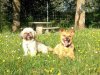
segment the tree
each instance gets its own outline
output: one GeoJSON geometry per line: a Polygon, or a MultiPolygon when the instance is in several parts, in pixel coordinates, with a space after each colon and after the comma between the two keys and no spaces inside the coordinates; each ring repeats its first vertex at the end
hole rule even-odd
{"type": "Polygon", "coordinates": [[[81,29],[85,28],[85,9],[84,11],[85,0],[77,0],[76,12],[75,17],[75,28],[77,28],[81,29]]]}
{"type": "Polygon", "coordinates": [[[13,20],[12,29],[14,33],[18,28],[20,25],[20,0],[14,0],[12,1],[13,7],[13,20]]]}

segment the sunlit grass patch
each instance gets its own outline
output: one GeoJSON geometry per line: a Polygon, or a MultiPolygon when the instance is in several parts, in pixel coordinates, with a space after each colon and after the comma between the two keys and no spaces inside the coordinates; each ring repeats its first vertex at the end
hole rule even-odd
{"type": "MultiPolygon", "coordinates": [[[[51,53],[53,52],[49,52],[49,54],[45,55],[41,53],[34,57],[28,56],[24,57],[23,54],[23,50],[21,45],[22,41],[19,35],[19,33],[15,33],[7,32],[0,33],[0,74],[3,75],[96,75],[100,73],[100,29],[87,29],[83,30],[79,30],[75,32],[75,35],[73,39],[73,42],[75,46],[75,55],[76,57],[74,61],[68,58],[60,59],[55,55],[51,53]]],[[[45,44],[54,48],[56,44],[60,42],[59,35],[58,33],[52,33],[48,34],[44,34],[37,37],[37,39],[45,44]]]]}

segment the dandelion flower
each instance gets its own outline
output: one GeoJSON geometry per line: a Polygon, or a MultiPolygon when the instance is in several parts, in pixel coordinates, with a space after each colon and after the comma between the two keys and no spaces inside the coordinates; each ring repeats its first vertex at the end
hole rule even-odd
{"type": "Polygon", "coordinates": [[[7,71],[8,72],[10,72],[9,68],[7,71]]]}
{"type": "Polygon", "coordinates": [[[57,75],[61,75],[61,71],[59,71],[57,75]]]}
{"type": "Polygon", "coordinates": [[[5,62],[5,60],[2,61],[5,62]]]}
{"type": "Polygon", "coordinates": [[[49,73],[49,70],[45,69],[43,70],[48,73],[49,73]]]}

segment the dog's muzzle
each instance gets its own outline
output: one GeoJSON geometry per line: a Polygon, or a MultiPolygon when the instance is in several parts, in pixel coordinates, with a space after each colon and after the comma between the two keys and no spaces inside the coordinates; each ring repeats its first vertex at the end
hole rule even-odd
{"type": "Polygon", "coordinates": [[[66,37],[67,38],[61,39],[64,41],[62,42],[65,47],[68,47],[70,44],[70,39],[66,37]]]}
{"type": "Polygon", "coordinates": [[[33,38],[32,34],[28,33],[27,33],[25,37],[26,40],[31,40],[33,38]]]}

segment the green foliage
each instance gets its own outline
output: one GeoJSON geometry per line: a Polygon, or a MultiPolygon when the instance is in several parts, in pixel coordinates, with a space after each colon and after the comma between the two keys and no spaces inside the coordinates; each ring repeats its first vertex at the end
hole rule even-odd
{"type": "MultiPolygon", "coordinates": [[[[74,23],[75,10],[76,4],[76,0],[27,0],[21,0],[21,10],[20,15],[21,27],[25,27],[28,26],[28,22],[31,21],[46,21],[47,13],[47,7],[46,5],[47,1],[48,1],[49,5],[49,21],[54,20],[58,20],[55,25],[55,26],[59,24],[60,27],[69,27],[73,25],[74,23]],[[65,16],[70,15],[70,17],[67,17],[65,16]],[[71,20],[66,20],[64,19],[69,19],[71,20]],[[73,13],[71,14],[68,13],[73,13]]],[[[100,16],[100,12],[99,14],[100,8],[100,0],[87,0],[85,5],[86,15],[86,27],[91,27],[100,28],[100,20],[99,22],[100,16]]],[[[13,11],[12,0],[6,0],[8,1],[2,0],[0,0],[0,31],[5,30],[5,31],[9,28],[11,31],[11,27],[13,18],[13,11]]]]}
{"type": "Polygon", "coordinates": [[[27,20],[29,21],[27,22],[33,22],[33,17],[31,16],[29,16],[27,20]]]}
{"type": "Polygon", "coordinates": [[[74,24],[73,21],[71,21],[61,20],[59,24],[60,27],[66,28],[70,27],[74,24]]]}
{"type": "Polygon", "coordinates": [[[98,13],[99,11],[92,13],[86,13],[86,26],[90,28],[100,28],[100,19],[99,21],[100,17],[100,13],[98,13]]]}
{"type": "MultiPolygon", "coordinates": [[[[23,56],[23,50],[21,45],[22,41],[20,37],[19,38],[19,33],[15,33],[7,32],[0,33],[0,74],[3,75],[95,75],[100,74],[100,59],[99,61],[100,55],[100,29],[87,29],[83,30],[79,30],[75,32],[75,36],[74,36],[73,40],[75,47],[75,56],[76,56],[75,60],[71,60],[68,58],[59,59],[56,55],[52,54],[52,52],[48,52],[50,53],[45,55],[40,53],[35,56],[36,57],[27,56],[23,56]]],[[[37,37],[37,39],[49,46],[53,47],[54,48],[56,44],[60,42],[59,35],[58,33],[54,33],[52,34],[44,34],[37,37]]]]}
{"type": "Polygon", "coordinates": [[[100,10],[100,0],[87,0],[85,6],[86,13],[87,12],[94,12],[100,10]]]}
{"type": "Polygon", "coordinates": [[[51,5],[52,5],[55,11],[63,12],[72,11],[70,12],[75,11],[75,4],[76,6],[75,2],[77,1],[73,0],[49,0],[51,1],[51,5]]]}

